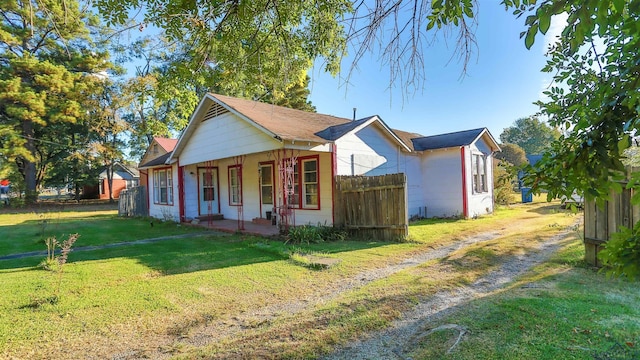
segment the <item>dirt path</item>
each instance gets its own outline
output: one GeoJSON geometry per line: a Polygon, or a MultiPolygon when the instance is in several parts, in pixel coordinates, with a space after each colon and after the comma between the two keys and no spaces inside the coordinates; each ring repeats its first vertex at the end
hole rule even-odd
{"type": "MultiPolygon", "coordinates": [[[[425,331],[425,326],[459,306],[475,298],[486,295],[512,281],[516,277],[542,262],[554,253],[570,234],[572,230],[566,230],[540,244],[537,252],[513,257],[506,261],[499,269],[484,276],[471,285],[438,293],[421,303],[388,328],[383,331],[372,334],[366,339],[349,344],[326,357],[326,359],[396,359],[403,358],[401,354],[411,348],[412,339],[425,331]]],[[[493,240],[503,235],[500,231],[492,231],[464,239],[452,244],[420,252],[395,264],[363,272],[351,277],[329,289],[324,288],[309,296],[292,302],[278,303],[237,315],[233,318],[195,326],[189,330],[189,335],[174,339],[174,346],[187,345],[198,347],[230,338],[247,329],[249,324],[268,322],[276,318],[294,315],[336,298],[346,292],[357,289],[374,281],[385,278],[405,269],[411,268],[432,260],[444,258],[459,249],[475,244],[493,240]]],[[[153,358],[165,358],[170,355],[157,352],[153,354],[145,353],[153,358]]],[[[125,359],[130,358],[123,353],[113,358],[125,359]]]]}
{"type": "Polygon", "coordinates": [[[403,315],[401,319],[396,321],[387,329],[371,334],[367,338],[352,343],[337,350],[332,354],[323,358],[327,360],[350,359],[405,359],[404,355],[414,348],[416,339],[422,334],[429,330],[429,326],[435,321],[447,315],[458,307],[463,305],[474,299],[486,296],[512,282],[515,278],[548,259],[562,244],[571,234],[571,230],[565,230],[540,244],[537,252],[512,257],[497,270],[487,274],[470,285],[436,293],[429,299],[420,303],[411,311],[403,315]]]}

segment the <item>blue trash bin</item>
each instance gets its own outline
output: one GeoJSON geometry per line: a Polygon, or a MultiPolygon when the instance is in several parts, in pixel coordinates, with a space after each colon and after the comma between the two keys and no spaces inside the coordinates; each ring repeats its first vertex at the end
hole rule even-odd
{"type": "Polygon", "coordinates": [[[531,203],[533,199],[533,195],[531,191],[531,188],[527,187],[522,187],[521,190],[522,203],[531,203]]]}

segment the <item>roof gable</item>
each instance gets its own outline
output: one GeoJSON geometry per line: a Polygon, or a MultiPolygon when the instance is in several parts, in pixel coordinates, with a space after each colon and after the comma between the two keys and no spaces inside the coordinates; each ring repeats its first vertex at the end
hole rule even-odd
{"type": "Polygon", "coordinates": [[[209,120],[224,112],[230,112],[280,142],[307,142],[317,144],[324,144],[329,141],[315,134],[329,127],[350,122],[349,119],[292,109],[256,101],[209,93],[207,93],[194,112],[186,128],[178,141],[174,153],[168,160],[170,162],[183,150],[188,140],[201,122],[209,120]]]}
{"type": "Polygon", "coordinates": [[[139,167],[157,158],[173,151],[179,139],[173,139],[161,137],[154,137],[151,142],[149,146],[141,158],[139,167]]]}

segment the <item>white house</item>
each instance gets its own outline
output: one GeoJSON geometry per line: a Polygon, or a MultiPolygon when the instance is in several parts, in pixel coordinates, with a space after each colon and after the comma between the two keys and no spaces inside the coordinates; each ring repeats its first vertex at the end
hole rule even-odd
{"type": "Polygon", "coordinates": [[[425,137],[421,135],[392,129],[377,116],[354,120],[296,110],[248,100],[208,93],[199,104],[172,152],[140,165],[140,169],[148,173],[149,209],[150,216],[185,221],[198,217],[220,214],[225,218],[246,220],[267,218],[271,213],[285,216],[283,220],[300,224],[333,223],[333,184],[336,175],[374,175],[405,173],[408,180],[409,216],[472,217],[493,212],[492,154],[500,149],[486,128],[425,137]]]}

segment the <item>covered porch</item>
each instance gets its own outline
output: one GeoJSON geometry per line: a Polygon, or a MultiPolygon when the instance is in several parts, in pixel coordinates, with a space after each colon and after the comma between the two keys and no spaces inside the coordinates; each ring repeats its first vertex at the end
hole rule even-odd
{"type": "Polygon", "coordinates": [[[227,219],[223,219],[221,220],[201,220],[197,225],[210,229],[230,233],[234,233],[238,232],[243,234],[259,236],[270,237],[279,235],[279,226],[263,223],[258,223],[251,221],[246,221],[227,219]]]}

